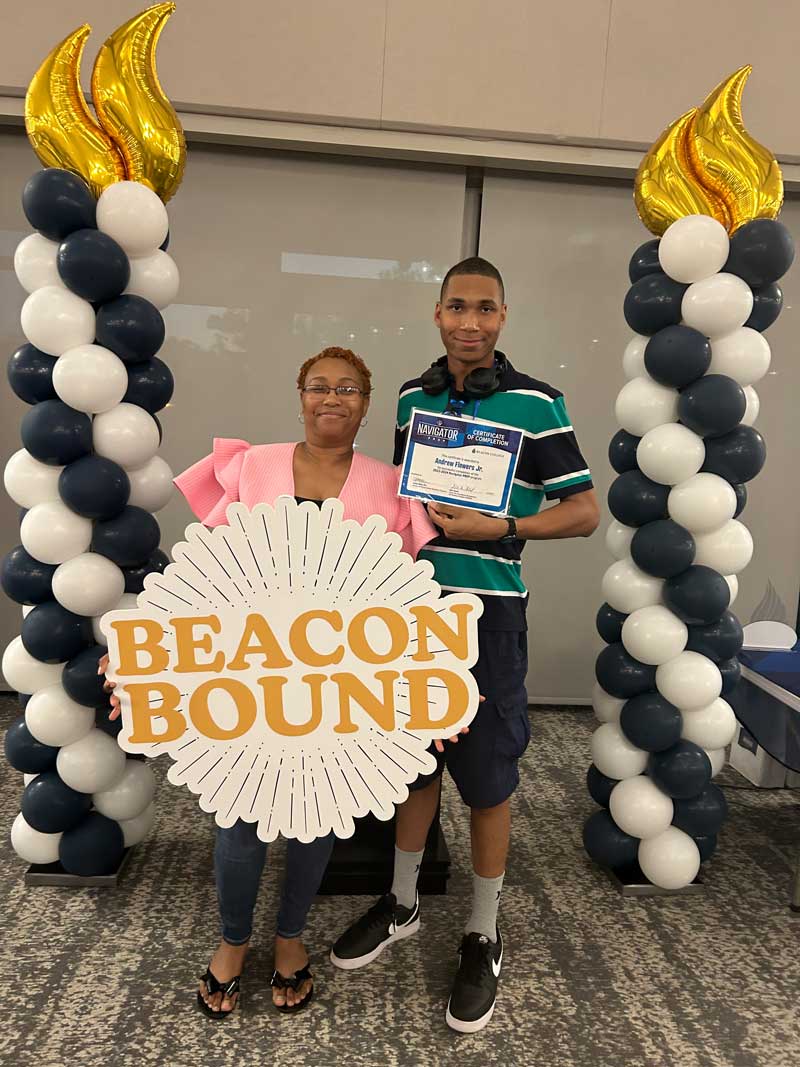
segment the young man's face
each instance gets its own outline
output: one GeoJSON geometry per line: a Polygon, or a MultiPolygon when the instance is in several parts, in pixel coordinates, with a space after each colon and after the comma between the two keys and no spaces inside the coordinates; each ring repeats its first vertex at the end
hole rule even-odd
{"type": "Polygon", "coordinates": [[[506,320],[506,307],[503,302],[499,284],[494,278],[477,275],[455,275],[450,280],[441,302],[437,302],[433,321],[438,327],[448,356],[470,366],[491,365],[496,344],[506,320]]]}

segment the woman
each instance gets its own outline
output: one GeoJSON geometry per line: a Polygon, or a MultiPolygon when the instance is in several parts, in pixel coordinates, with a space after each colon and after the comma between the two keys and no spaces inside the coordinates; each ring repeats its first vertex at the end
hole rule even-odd
{"type": "MultiPolygon", "coordinates": [[[[226,523],[226,506],[236,500],[250,507],[287,493],[319,504],[327,498],[338,497],[344,506],[344,517],[362,522],[376,512],[385,518],[388,530],[401,534],[405,551],[415,557],[420,548],[437,535],[420,503],[397,497],[397,474],[393,467],[354,451],[354,440],[369,408],[371,373],[361,359],[351,351],[333,346],[308,359],[300,369],[297,382],[301,404],[300,421],[304,423],[305,439],[300,443],[252,446],[241,440],[215,439],[213,453],[174,479],[197,517],[209,527],[226,523]]],[[[251,934],[253,913],[268,846],[257,837],[255,824],[240,821],[228,829],[217,828],[215,870],[223,936],[196,993],[198,1006],[212,1019],[226,1019],[239,998],[240,978],[251,934]]],[[[305,844],[288,840],[286,872],[278,911],[273,982],[273,1003],[281,1012],[294,1012],[306,1006],[312,997],[313,981],[301,935],[333,848],[334,835],[305,844]]],[[[119,714],[117,698],[112,698],[114,717],[119,714]]]]}

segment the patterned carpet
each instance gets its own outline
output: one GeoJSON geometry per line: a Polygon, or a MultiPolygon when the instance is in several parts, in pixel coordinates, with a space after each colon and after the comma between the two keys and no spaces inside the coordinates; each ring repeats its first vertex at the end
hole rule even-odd
{"type": "MultiPolygon", "coordinates": [[[[179,1067],[272,1064],[321,1067],[433,1065],[539,1067],[792,1067],[799,1063],[800,921],[787,910],[792,864],[798,845],[798,795],[787,791],[756,791],[729,769],[722,778],[732,813],[718,855],[709,867],[706,892],[696,898],[622,899],[604,873],[587,862],[580,845],[580,824],[592,805],[582,785],[593,718],[584,711],[532,710],[533,736],[515,806],[514,846],[505,885],[501,921],[507,945],[499,1001],[491,1026],[475,1036],[457,1036],[445,1026],[444,1011],[469,890],[468,821],[452,787],[447,788],[442,819],[455,864],[449,895],[423,899],[423,934],[395,946],[372,966],[356,973],[333,972],[325,952],[333,936],[366,902],[365,898],[321,898],[313,910],[306,937],[317,978],[317,999],[298,1017],[281,1017],[270,1007],[270,939],[280,847],[271,855],[257,920],[258,935],[245,976],[243,1009],[222,1025],[209,1022],[194,1008],[194,979],[204,968],[217,935],[211,867],[211,825],[188,792],[160,784],[158,824],[148,841],[136,849],[118,890],[27,889],[7,839],[22,783],[4,763],[0,772],[3,812],[0,852],[0,906],[5,932],[0,968],[6,1022],[0,1030],[0,1063],[39,1067],[179,1067]]],[[[6,726],[17,710],[7,697],[0,705],[0,725],[6,726]]]]}

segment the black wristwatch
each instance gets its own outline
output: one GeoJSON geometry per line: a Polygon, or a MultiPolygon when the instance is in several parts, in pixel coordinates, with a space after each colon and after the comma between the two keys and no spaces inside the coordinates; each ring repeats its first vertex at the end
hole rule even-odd
{"type": "Polygon", "coordinates": [[[508,525],[508,530],[506,534],[499,539],[501,544],[513,541],[517,539],[517,528],[515,519],[510,516],[503,516],[508,525]]]}

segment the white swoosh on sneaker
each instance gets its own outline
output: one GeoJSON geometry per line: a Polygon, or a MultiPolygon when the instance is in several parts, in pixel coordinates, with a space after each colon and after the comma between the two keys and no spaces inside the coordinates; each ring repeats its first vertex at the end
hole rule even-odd
{"type": "Polygon", "coordinates": [[[496,961],[492,960],[492,970],[495,978],[499,977],[501,969],[502,961],[502,955],[501,958],[496,961]]]}

